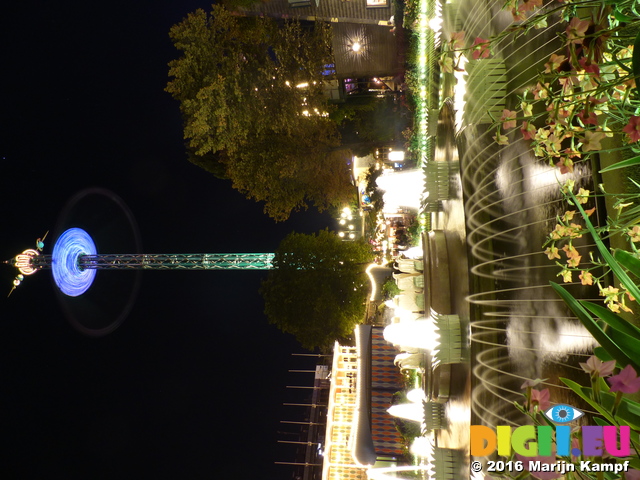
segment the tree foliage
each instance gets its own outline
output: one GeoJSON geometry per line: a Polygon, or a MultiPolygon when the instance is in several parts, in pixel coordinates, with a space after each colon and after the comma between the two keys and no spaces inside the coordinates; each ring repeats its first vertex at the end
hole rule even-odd
{"type": "Polygon", "coordinates": [[[329,347],[337,338],[349,336],[364,316],[366,296],[369,288],[369,283],[365,273],[366,266],[373,258],[370,246],[364,242],[345,242],[329,231],[323,230],[316,235],[290,234],[283,240],[275,253],[274,268],[263,283],[260,290],[265,302],[265,313],[270,321],[283,331],[294,335],[304,348],[329,347]]]}
{"type": "Polygon", "coordinates": [[[170,81],[165,89],[179,102],[184,121],[184,135],[190,160],[217,175],[231,179],[234,187],[250,198],[265,202],[265,212],[277,220],[284,220],[293,211],[305,208],[310,201],[321,209],[345,200],[352,192],[345,158],[351,154],[348,150],[340,149],[340,138],[335,124],[325,114],[328,110],[322,73],[326,64],[333,63],[330,46],[330,27],[322,22],[309,29],[294,20],[280,23],[268,18],[247,18],[235,16],[221,6],[214,5],[210,15],[199,9],[171,28],[170,37],[182,56],[170,62],[170,81]]]}

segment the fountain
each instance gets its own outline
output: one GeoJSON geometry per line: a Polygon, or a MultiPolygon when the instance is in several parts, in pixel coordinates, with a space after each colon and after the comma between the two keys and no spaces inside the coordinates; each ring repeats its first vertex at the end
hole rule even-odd
{"type": "Polygon", "coordinates": [[[384,213],[394,213],[401,209],[408,208],[417,211],[420,207],[423,199],[424,179],[423,174],[421,169],[409,169],[400,171],[388,171],[381,175],[377,180],[377,184],[380,189],[384,191],[384,213]]]}

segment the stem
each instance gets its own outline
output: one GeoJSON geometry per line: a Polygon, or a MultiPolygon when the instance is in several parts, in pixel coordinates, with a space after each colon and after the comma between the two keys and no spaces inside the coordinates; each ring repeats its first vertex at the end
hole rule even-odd
{"type": "Polygon", "coordinates": [[[599,404],[600,402],[600,387],[598,374],[594,372],[591,376],[592,389],[594,397],[594,401],[599,404]]]}
{"type": "Polygon", "coordinates": [[[612,410],[612,416],[615,419],[616,414],[619,406],[621,402],[623,393],[619,391],[615,393],[617,394],[616,395],[614,403],[612,410]]]}

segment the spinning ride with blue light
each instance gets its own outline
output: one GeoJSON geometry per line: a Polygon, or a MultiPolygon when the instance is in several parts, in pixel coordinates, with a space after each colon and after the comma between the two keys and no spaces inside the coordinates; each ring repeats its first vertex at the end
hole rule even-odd
{"type": "MultiPolygon", "coordinates": [[[[117,282],[120,289],[117,296],[128,296],[128,300],[118,307],[111,307],[114,299],[96,298],[101,293],[88,291],[94,282],[98,270],[114,270],[139,272],[143,270],[269,270],[273,268],[273,253],[144,254],[140,253],[124,254],[98,253],[94,239],[86,230],[76,227],[64,229],[55,242],[51,254],[43,254],[44,242],[48,233],[36,240],[36,248],[27,249],[3,263],[16,267],[19,272],[15,278],[9,295],[29,276],[41,270],[51,270],[54,282],[62,296],[58,296],[72,325],[84,333],[93,336],[101,336],[111,332],[121,323],[131,309],[138,285],[137,277],[128,287],[123,286],[127,281],[117,282]]],[[[137,231],[130,212],[119,197],[103,189],[89,189],[75,196],[70,202],[62,216],[61,225],[76,220],[73,214],[87,215],[83,208],[88,202],[91,213],[95,213],[95,205],[91,204],[91,200],[97,198],[109,207],[101,209],[108,211],[118,211],[128,221],[136,249],[140,246],[137,231]]],[[[99,221],[93,228],[99,229],[103,221],[99,221]]],[[[124,232],[118,231],[118,235],[122,236],[124,232]]],[[[114,232],[109,232],[111,238],[114,232]]]]}
{"type": "Polygon", "coordinates": [[[14,289],[27,276],[44,269],[51,269],[55,283],[63,294],[74,297],[84,294],[93,283],[97,270],[134,270],[138,269],[169,270],[267,270],[272,268],[273,253],[208,254],[98,254],[91,236],[81,228],[72,228],[67,230],[57,239],[51,255],[44,255],[35,249],[27,249],[12,259],[4,262],[17,267],[20,273],[14,282],[14,289]]]}

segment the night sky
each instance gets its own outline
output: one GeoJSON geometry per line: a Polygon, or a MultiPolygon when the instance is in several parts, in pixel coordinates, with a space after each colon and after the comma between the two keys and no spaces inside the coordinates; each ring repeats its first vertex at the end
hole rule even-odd
{"type": "MultiPolygon", "coordinates": [[[[272,463],[295,459],[276,444],[279,420],[296,418],[280,403],[299,400],[285,385],[302,383],[303,376],[287,373],[287,369],[311,367],[290,354],[303,351],[294,340],[267,323],[258,291],[263,272],[145,272],[132,312],[118,330],[103,338],[87,338],[70,327],[56,298],[49,271],[31,277],[7,299],[15,271],[2,264],[0,280],[0,352],[0,478],[224,478],[225,474],[247,479],[291,478],[289,469],[272,463]]],[[[177,55],[167,35],[170,27],[198,7],[209,9],[209,3],[190,0],[118,0],[106,2],[15,2],[0,13],[0,32],[2,49],[0,151],[1,208],[0,255],[4,260],[33,245],[36,238],[53,229],[69,197],[88,187],[105,187],[123,198],[138,221],[144,252],[272,252],[289,230],[311,233],[332,224],[329,217],[310,210],[293,216],[288,222],[276,224],[262,213],[262,206],[232,190],[229,182],[221,181],[186,161],[178,105],[163,89],[167,81],[167,62],[177,55]]],[[[118,237],[118,227],[106,221],[101,235],[118,237]]],[[[115,303],[109,288],[103,288],[102,300],[115,303]]],[[[100,285],[100,272],[93,287],[100,285]]]]}

